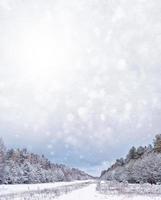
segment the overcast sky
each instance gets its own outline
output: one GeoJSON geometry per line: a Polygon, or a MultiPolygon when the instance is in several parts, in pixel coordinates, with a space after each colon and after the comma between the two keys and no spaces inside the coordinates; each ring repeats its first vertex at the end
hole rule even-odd
{"type": "Polygon", "coordinates": [[[0,0],[0,134],[8,147],[26,147],[31,151],[46,155],[52,161],[65,164],[83,169],[93,174],[100,174],[100,169],[106,169],[110,163],[119,157],[124,156],[132,145],[144,145],[152,142],[154,135],[161,132],[161,0],[54,0],[0,0]]]}

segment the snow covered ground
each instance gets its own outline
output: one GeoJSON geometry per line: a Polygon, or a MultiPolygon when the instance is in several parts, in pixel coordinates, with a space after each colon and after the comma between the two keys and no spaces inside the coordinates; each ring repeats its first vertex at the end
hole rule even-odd
{"type": "Polygon", "coordinates": [[[23,192],[41,190],[50,189],[61,186],[67,186],[73,184],[89,182],[90,181],[75,181],[71,182],[60,182],[39,184],[24,184],[8,185],[0,185],[0,195],[11,194],[15,193],[19,193],[23,192]]]}
{"type": "Polygon", "coordinates": [[[53,200],[51,199],[60,200],[161,200],[161,185],[155,185],[153,186],[149,184],[135,185],[136,184],[131,185],[126,183],[120,184],[113,182],[108,182],[86,181],[74,181],[76,182],[60,183],[62,182],[50,184],[20,185],[0,186],[0,200],[53,200]]]}
{"type": "Polygon", "coordinates": [[[91,181],[93,180],[89,181],[84,181],[64,182],[60,182],[45,184],[32,184],[8,185],[1,185],[0,188],[0,200],[33,200],[43,200],[52,199],[63,194],[65,194],[72,191],[86,186],[93,182],[91,181]]]}
{"type": "Polygon", "coordinates": [[[96,189],[96,184],[91,184],[85,188],[80,189],[66,195],[63,195],[55,199],[58,200],[160,200],[161,198],[161,196],[159,195],[157,196],[148,194],[144,195],[131,194],[103,194],[99,193],[96,189]]]}

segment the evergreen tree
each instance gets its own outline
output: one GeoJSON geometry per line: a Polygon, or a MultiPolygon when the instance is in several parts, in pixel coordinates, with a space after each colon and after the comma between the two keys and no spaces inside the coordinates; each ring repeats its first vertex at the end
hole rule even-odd
{"type": "Polygon", "coordinates": [[[5,148],[2,138],[0,138],[0,183],[3,183],[4,177],[5,162],[5,150],[6,152],[5,148]]]}
{"type": "Polygon", "coordinates": [[[159,134],[155,136],[154,143],[154,151],[160,153],[161,151],[161,134],[159,134]]]}
{"type": "Polygon", "coordinates": [[[137,158],[139,158],[144,154],[145,150],[145,148],[141,146],[137,148],[137,153],[136,151],[137,156],[136,154],[137,158]]]}
{"type": "Polygon", "coordinates": [[[137,157],[137,152],[135,147],[133,146],[129,151],[129,152],[126,158],[126,162],[128,162],[132,159],[136,159],[137,157]]]}
{"type": "Polygon", "coordinates": [[[81,171],[74,169],[68,168],[65,166],[51,163],[45,156],[40,156],[36,154],[30,153],[25,149],[19,150],[21,149],[11,149],[6,151],[5,147],[3,143],[2,139],[0,139],[0,184],[14,184],[29,183],[27,184],[34,183],[43,183],[59,181],[65,181],[76,180],[80,179],[85,180],[90,178],[90,176],[84,173],[84,175],[81,171]]]}

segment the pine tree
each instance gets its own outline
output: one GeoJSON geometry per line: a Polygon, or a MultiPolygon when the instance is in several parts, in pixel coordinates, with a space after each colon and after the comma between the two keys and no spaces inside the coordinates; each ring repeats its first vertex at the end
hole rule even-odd
{"type": "Polygon", "coordinates": [[[5,148],[2,138],[0,138],[0,183],[3,183],[4,177],[5,162],[5,148]]]}
{"type": "Polygon", "coordinates": [[[161,134],[159,134],[155,136],[154,143],[154,151],[160,153],[161,151],[161,134]]]}
{"type": "Polygon", "coordinates": [[[141,146],[137,148],[137,153],[136,151],[137,155],[137,158],[139,158],[144,154],[145,150],[145,148],[141,146]]]}
{"type": "Polygon", "coordinates": [[[129,152],[126,158],[126,162],[128,162],[132,159],[136,159],[137,157],[137,152],[135,147],[133,146],[129,151],[129,152]]]}

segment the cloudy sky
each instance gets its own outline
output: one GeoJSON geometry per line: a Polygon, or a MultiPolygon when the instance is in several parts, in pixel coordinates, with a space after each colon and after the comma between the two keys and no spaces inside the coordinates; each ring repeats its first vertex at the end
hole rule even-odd
{"type": "Polygon", "coordinates": [[[65,164],[83,169],[92,174],[100,174],[100,169],[106,169],[110,163],[119,157],[124,156],[132,145],[144,145],[152,142],[154,135],[161,132],[161,4],[161,0],[50,0],[0,0],[0,134],[8,147],[26,147],[31,151],[46,155],[52,161],[65,164]]]}

